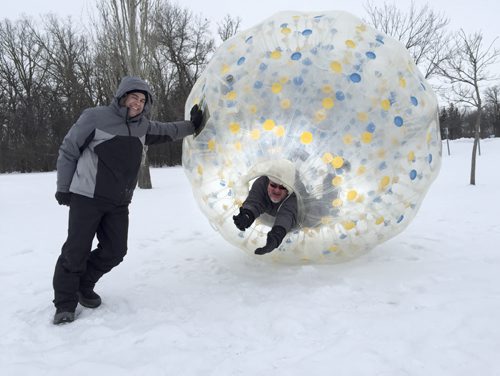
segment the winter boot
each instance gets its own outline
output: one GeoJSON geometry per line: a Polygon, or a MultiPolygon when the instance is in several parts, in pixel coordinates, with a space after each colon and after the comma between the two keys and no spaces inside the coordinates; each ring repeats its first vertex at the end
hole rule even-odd
{"type": "Polygon", "coordinates": [[[53,319],[53,323],[54,325],[58,325],[66,323],[70,323],[74,321],[75,319],[75,312],[68,311],[64,311],[56,310],[56,312],[53,319]]]}
{"type": "Polygon", "coordinates": [[[100,306],[101,304],[101,300],[100,296],[91,289],[81,289],[81,290],[77,292],[78,300],[81,305],[88,308],[96,308],[100,306]]]}

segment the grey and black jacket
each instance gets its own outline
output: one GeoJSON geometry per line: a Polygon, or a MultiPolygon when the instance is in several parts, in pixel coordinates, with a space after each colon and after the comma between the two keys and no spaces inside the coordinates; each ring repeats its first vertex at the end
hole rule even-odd
{"type": "Polygon", "coordinates": [[[267,176],[261,176],[255,180],[246,199],[242,205],[242,208],[250,210],[256,218],[265,213],[275,218],[273,226],[281,226],[288,232],[297,225],[297,198],[294,192],[287,196],[284,200],[279,203],[273,203],[269,197],[267,190],[269,179],[267,176]]]}
{"type": "Polygon", "coordinates": [[[184,121],[165,123],[152,121],[147,118],[153,102],[153,98],[148,83],[137,77],[123,77],[111,105],[86,109],[69,131],[60,147],[57,163],[57,190],[61,192],[70,192],[119,204],[125,204],[130,202],[137,182],[144,144],[148,145],[180,139],[195,132],[194,127],[190,121],[184,121]],[[128,118],[128,109],[120,104],[126,94],[134,91],[143,91],[146,95],[146,101],[143,112],[134,118],[128,118]]]}

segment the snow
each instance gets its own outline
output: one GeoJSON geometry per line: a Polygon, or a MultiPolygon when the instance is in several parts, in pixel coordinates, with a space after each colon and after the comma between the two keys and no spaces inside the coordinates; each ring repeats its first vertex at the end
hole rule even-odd
{"type": "Polygon", "coordinates": [[[500,139],[482,140],[475,186],[468,185],[472,140],[459,140],[451,143],[451,157],[444,149],[442,169],[415,219],[404,232],[360,258],[344,264],[291,266],[270,263],[249,255],[225,242],[211,227],[194,202],[191,189],[181,167],[151,169],[154,190],[136,190],[130,213],[129,253],[121,265],[102,278],[96,290],[103,298],[102,306],[94,310],[78,307],[76,322],[55,327],[51,322],[53,315],[51,278],[67,229],[67,208],[58,206],[54,198],[56,172],[0,175],[0,231],[2,261],[0,265],[1,308],[0,313],[0,363],[2,375],[254,375],[432,375],[441,376],[500,375],[497,357],[500,352],[500,223],[498,211],[500,139]]]}

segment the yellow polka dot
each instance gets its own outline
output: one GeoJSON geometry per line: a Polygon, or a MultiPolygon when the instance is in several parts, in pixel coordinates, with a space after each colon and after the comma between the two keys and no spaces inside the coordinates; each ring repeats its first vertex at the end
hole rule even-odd
{"type": "Polygon", "coordinates": [[[356,25],[356,29],[358,32],[362,32],[366,31],[366,26],[365,24],[361,24],[357,26],[356,25]]]}
{"type": "Polygon", "coordinates": [[[251,131],[250,136],[253,140],[258,140],[260,137],[260,131],[261,130],[255,129],[251,131]]]}
{"type": "Polygon", "coordinates": [[[227,93],[226,98],[229,100],[235,100],[237,97],[237,93],[234,91],[229,91],[231,92],[227,93]]]}
{"type": "Polygon", "coordinates": [[[406,81],[402,76],[399,81],[399,85],[403,88],[407,87],[406,86],[406,81]]]}
{"type": "Polygon", "coordinates": [[[357,175],[361,175],[365,173],[366,171],[366,166],[362,165],[357,169],[357,175]]]}
{"type": "Polygon", "coordinates": [[[282,55],[281,52],[282,51],[276,50],[271,53],[271,58],[274,59],[280,59],[282,55]]]}
{"type": "Polygon", "coordinates": [[[216,146],[215,140],[211,139],[210,141],[209,139],[207,146],[209,151],[213,151],[215,150],[215,146],[216,146]]]}
{"type": "Polygon", "coordinates": [[[385,99],[381,101],[381,107],[386,111],[388,111],[389,110],[391,105],[389,100],[387,99],[385,99]]]}
{"type": "Polygon", "coordinates": [[[363,203],[365,199],[365,196],[363,195],[359,195],[356,199],[356,203],[363,203]]]}
{"type": "Polygon", "coordinates": [[[282,33],[286,35],[290,34],[291,33],[291,29],[287,27],[283,27],[281,30],[282,33]]]}
{"type": "Polygon", "coordinates": [[[333,160],[333,155],[331,153],[327,152],[325,153],[324,153],[322,157],[322,161],[326,164],[328,164],[332,162],[333,160]]]}
{"type": "Polygon", "coordinates": [[[334,102],[332,98],[328,97],[322,100],[322,106],[326,109],[330,109],[334,106],[334,102]]]}
{"type": "Polygon", "coordinates": [[[346,40],[345,43],[347,47],[351,48],[355,48],[356,46],[355,42],[352,40],[346,40]]]}
{"type": "Polygon", "coordinates": [[[234,134],[239,132],[240,130],[240,124],[235,122],[231,122],[233,123],[230,123],[229,128],[230,128],[230,132],[234,134]]]}
{"type": "Polygon", "coordinates": [[[255,105],[250,105],[248,108],[249,112],[253,114],[255,114],[257,111],[257,106],[255,105]]]}
{"type": "Polygon", "coordinates": [[[277,137],[283,137],[285,134],[285,128],[281,125],[274,128],[274,132],[277,137]]]}
{"type": "Polygon", "coordinates": [[[358,195],[357,191],[355,190],[350,190],[347,194],[347,198],[350,202],[351,201],[355,200],[358,195]]]}
{"type": "Polygon", "coordinates": [[[291,105],[291,101],[288,99],[283,99],[280,103],[281,108],[286,109],[290,108],[291,105]]]}
{"type": "Polygon", "coordinates": [[[344,164],[344,159],[340,156],[336,156],[332,161],[332,166],[337,169],[341,168],[344,164]]]}
{"type": "Polygon", "coordinates": [[[364,132],[361,136],[361,141],[366,144],[370,143],[372,140],[372,133],[368,132],[364,132]]]}
{"type": "Polygon", "coordinates": [[[379,217],[375,220],[375,224],[379,225],[380,224],[384,223],[384,218],[385,217],[381,216],[379,217]]]}
{"type": "Polygon", "coordinates": [[[390,181],[390,180],[389,176],[383,176],[381,180],[380,181],[379,185],[380,189],[384,189],[389,185],[390,181]]]}
{"type": "Polygon", "coordinates": [[[277,94],[281,92],[282,90],[282,85],[279,83],[273,83],[271,89],[274,94],[277,94]]]}
{"type": "Polygon", "coordinates": [[[332,180],[332,182],[331,182],[333,186],[337,187],[341,185],[342,185],[343,181],[343,180],[342,176],[337,176],[339,175],[335,176],[332,180]]]}
{"type": "Polygon", "coordinates": [[[203,173],[203,167],[200,165],[198,165],[197,168],[197,173],[200,175],[204,174],[203,173]]]}
{"type": "Polygon", "coordinates": [[[221,68],[222,75],[223,74],[225,74],[229,72],[230,68],[230,66],[226,64],[223,64],[221,68]]]}
{"type": "Polygon", "coordinates": [[[234,146],[237,151],[241,151],[242,150],[242,146],[241,142],[236,142],[234,145],[234,146]]]}
{"type": "Polygon", "coordinates": [[[325,111],[323,110],[317,110],[314,117],[316,123],[317,123],[321,122],[325,120],[327,116],[325,111]]]}
{"type": "Polygon", "coordinates": [[[301,143],[305,144],[309,144],[313,141],[313,137],[312,133],[306,131],[301,134],[300,139],[301,143]]]}
{"type": "Polygon", "coordinates": [[[287,83],[289,80],[290,79],[286,76],[284,76],[280,78],[279,81],[282,85],[287,83]]]}
{"type": "Polygon", "coordinates": [[[368,117],[367,113],[363,112],[361,112],[357,114],[357,117],[359,121],[364,122],[368,121],[368,117]]]}
{"type": "Polygon", "coordinates": [[[347,230],[350,230],[354,228],[355,227],[355,223],[352,221],[345,221],[342,223],[343,227],[347,230]]]}
{"type": "Polygon", "coordinates": [[[415,154],[413,151],[410,151],[408,154],[407,158],[409,162],[415,162],[416,159],[415,154]]]}
{"type": "Polygon", "coordinates": [[[271,131],[275,126],[276,125],[273,119],[267,119],[263,124],[263,128],[267,131],[271,131]]]}
{"type": "Polygon", "coordinates": [[[341,73],[342,71],[342,67],[341,63],[337,61],[334,61],[330,63],[330,69],[337,73],[341,73]]]}
{"type": "Polygon", "coordinates": [[[332,200],[332,206],[337,208],[342,206],[343,205],[343,201],[339,198],[332,200]]]}
{"type": "Polygon", "coordinates": [[[333,90],[331,86],[329,85],[324,85],[322,88],[323,93],[328,94],[332,92],[333,90]]]}
{"type": "Polygon", "coordinates": [[[348,145],[352,144],[353,140],[353,139],[352,135],[348,134],[347,134],[343,136],[343,140],[344,144],[348,145]]]}

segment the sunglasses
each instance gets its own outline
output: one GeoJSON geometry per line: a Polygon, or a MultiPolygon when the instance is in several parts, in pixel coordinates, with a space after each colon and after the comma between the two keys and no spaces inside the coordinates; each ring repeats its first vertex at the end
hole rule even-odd
{"type": "Polygon", "coordinates": [[[281,190],[287,190],[286,187],[283,186],[273,182],[269,182],[269,184],[271,187],[275,189],[278,188],[281,190]]]}

